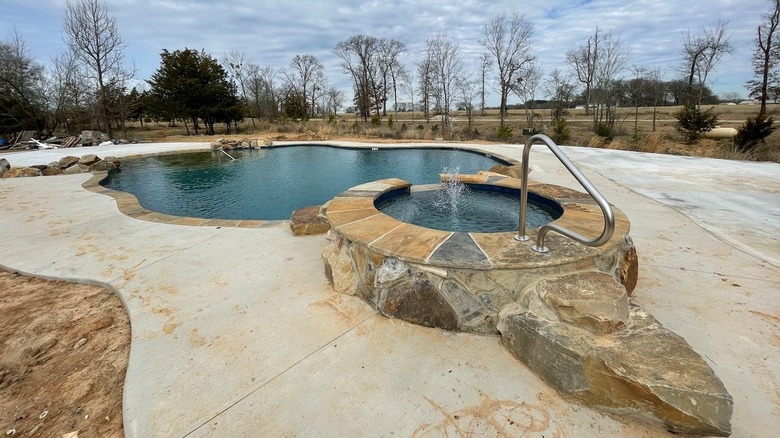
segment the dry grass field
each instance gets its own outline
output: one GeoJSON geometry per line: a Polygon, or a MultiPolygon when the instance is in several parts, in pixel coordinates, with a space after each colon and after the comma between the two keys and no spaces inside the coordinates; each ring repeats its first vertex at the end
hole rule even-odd
{"type": "MultiPolygon", "coordinates": [[[[450,141],[523,143],[528,137],[521,134],[528,124],[525,111],[521,109],[510,109],[506,124],[513,129],[510,137],[501,140],[497,135],[499,120],[497,110],[488,110],[484,116],[477,113],[472,119],[472,129],[468,130],[468,119],[464,111],[453,113],[452,135],[442,131],[438,116],[426,121],[421,113],[402,112],[382,117],[379,127],[351,114],[341,114],[335,118],[313,118],[307,121],[267,122],[246,120],[228,133],[225,126],[215,126],[218,135],[212,137],[187,135],[183,125],[171,126],[167,123],[145,123],[143,128],[138,125],[129,126],[127,138],[145,141],[209,141],[220,137],[237,138],[258,136],[278,140],[347,140],[370,141],[434,141],[439,138],[450,141]]],[[[764,144],[749,153],[736,152],[732,140],[703,139],[692,145],[686,144],[682,136],[675,128],[674,114],[680,110],[679,106],[655,108],[655,130],[653,130],[653,107],[640,108],[636,114],[634,108],[619,108],[614,138],[609,142],[593,134],[592,121],[583,109],[570,109],[565,116],[571,133],[570,138],[560,144],[729,159],[780,162],[780,131],[773,133],[764,144]],[[635,134],[635,116],[637,120],[635,134]]],[[[758,113],[758,105],[716,105],[711,107],[718,116],[719,126],[739,128],[747,118],[758,113]]],[[[555,139],[549,110],[535,110],[534,128],[541,133],[546,125],[548,134],[555,139]]],[[[780,111],[780,105],[769,105],[770,115],[780,111]]]]}

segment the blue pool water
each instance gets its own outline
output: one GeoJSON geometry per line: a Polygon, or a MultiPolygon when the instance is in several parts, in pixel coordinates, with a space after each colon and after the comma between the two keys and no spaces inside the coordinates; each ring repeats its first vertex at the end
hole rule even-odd
{"type": "Polygon", "coordinates": [[[238,159],[234,161],[222,153],[206,152],[152,156],[122,161],[122,171],[112,175],[102,184],[108,188],[133,193],[142,206],[148,209],[173,215],[219,219],[252,220],[274,220],[289,219],[293,210],[312,205],[321,205],[345,190],[366,182],[387,178],[400,178],[416,184],[438,183],[445,169],[459,168],[461,173],[475,173],[503,162],[485,155],[462,150],[442,149],[351,149],[322,146],[290,146],[256,150],[229,152],[238,159]]]}
{"type": "MultiPolygon", "coordinates": [[[[448,231],[465,232],[481,232],[485,233],[514,231],[518,229],[519,221],[519,190],[514,191],[510,190],[499,191],[472,185],[460,185],[461,189],[452,190],[451,186],[443,184],[439,189],[415,191],[410,193],[390,194],[379,199],[375,203],[376,207],[384,213],[401,221],[424,227],[448,231]]],[[[539,227],[556,219],[562,215],[563,209],[556,203],[529,192],[526,222],[528,229],[539,227]]]]}

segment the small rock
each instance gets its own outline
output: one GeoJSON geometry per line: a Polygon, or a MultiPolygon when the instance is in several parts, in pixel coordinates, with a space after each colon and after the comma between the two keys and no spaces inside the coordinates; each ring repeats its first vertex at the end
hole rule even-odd
{"type": "Polygon", "coordinates": [[[616,274],[625,288],[630,297],[636,286],[638,278],[638,256],[632,239],[629,235],[625,235],[621,244],[620,253],[621,255],[619,260],[616,274]]]}
{"type": "Polygon", "coordinates": [[[61,437],[62,438],[78,438],[79,434],[79,430],[71,432],[62,434],[61,437]]]}
{"type": "Polygon", "coordinates": [[[82,338],[76,342],[73,347],[75,349],[77,349],[86,344],[87,340],[86,338],[82,338]]]}

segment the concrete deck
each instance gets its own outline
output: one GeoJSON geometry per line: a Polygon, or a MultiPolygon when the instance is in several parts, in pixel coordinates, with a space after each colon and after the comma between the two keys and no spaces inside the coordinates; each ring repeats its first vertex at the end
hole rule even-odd
{"type": "MultiPolygon", "coordinates": [[[[327,285],[320,256],[325,237],[293,237],[286,225],[264,228],[173,225],[136,220],[120,213],[113,198],[81,188],[90,175],[0,179],[0,265],[29,274],[107,285],[116,291],[127,307],[132,326],[132,344],[124,394],[124,427],[128,437],[283,436],[460,436],[481,434],[531,437],[552,436],[667,436],[667,432],[632,421],[617,419],[564,400],[500,346],[499,338],[431,330],[378,315],[359,299],[336,294],[327,285]]],[[[640,279],[633,298],[671,329],[684,337],[709,363],[734,398],[733,436],[759,438],[780,425],[780,164],[747,163],[578,148],[564,148],[606,197],[629,216],[640,261],[640,279]]],[[[49,163],[64,155],[126,156],[167,150],[208,149],[208,144],[182,143],[21,152],[3,155],[14,166],[49,163]]],[[[531,159],[534,180],[576,188],[576,183],[542,146],[535,146],[531,159]]],[[[519,146],[481,146],[487,150],[520,159],[519,146]]]]}

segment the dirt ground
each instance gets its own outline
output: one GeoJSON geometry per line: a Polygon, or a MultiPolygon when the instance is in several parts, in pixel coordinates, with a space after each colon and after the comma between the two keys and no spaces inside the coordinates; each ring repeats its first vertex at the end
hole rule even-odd
{"type": "Polygon", "coordinates": [[[124,306],[112,291],[96,286],[34,278],[0,270],[0,378],[0,437],[123,437],[122,414],[122,394],[130,347],[130,323],[124,306]]]}

